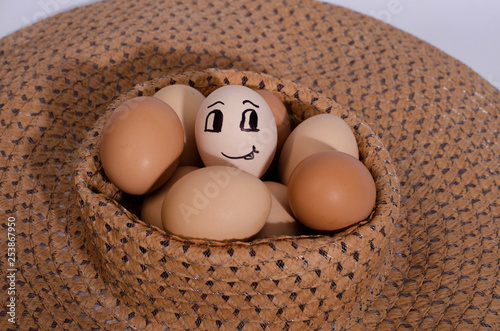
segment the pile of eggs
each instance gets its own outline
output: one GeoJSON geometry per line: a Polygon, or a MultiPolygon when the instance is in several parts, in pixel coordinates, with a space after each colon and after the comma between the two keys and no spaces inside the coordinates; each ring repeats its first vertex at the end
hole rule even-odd
{"type": "Polygon", "coordinates": [[[120,104],[109,117],[102,132],[99,155],[107,177],[123,192],[134,195],[145,195],[141,211],[141,219],[169,233],[184,237],[223,241],[262,238],[278,235],[299,235],[319,231],[338,231],[367,218],[375,206],[376,192],[375,183],[368,169],[360,162],[356,139],[348,124],[334,114],[319,114],[305,120],[292,130],[286,107],[276,95],[267,90],[254,90],[240,85],[229,85],[216,89],[206,97],[197,90],[187,85],[171,85],[160,90],[153,96],[135,97],[120,104]]]}

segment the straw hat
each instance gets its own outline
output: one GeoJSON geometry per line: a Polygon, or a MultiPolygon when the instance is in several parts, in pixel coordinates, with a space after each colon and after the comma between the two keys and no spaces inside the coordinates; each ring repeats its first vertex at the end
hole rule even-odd
{"type": "Polygon", "coordinates": [[[461,329],[500,328],[499,239],[499,92],[470,69],[420,40],[373,19],[330,5],[309,1],[212,1],[208,2],[144,1],[103,2],[63,13],[0,39],[1,194],[2,229],[15,228],[15,241],[1,240],[1,273],[7,300],[0,312],[3,328],[31,329],[238,329],[461,329]],[[97,155],[99,128],[118,102],[135,95],[153,94],[156,88],[177,83],[187,83],[205,92],[223,84],[234,83],[272,90],[285,101],[296,123],[319,112],[331,112],[341,115],[355,132],[362,158],[376,179],[378,192],[377,209],[370,220],[334,236],[322,235],[265,239],[247,243],[216,243],[186,240],[169,235],[138,220],[135,200],[120,193],[103,175],[97,155]],[[10,323],[14,297],[16,325],[10,323]]]}

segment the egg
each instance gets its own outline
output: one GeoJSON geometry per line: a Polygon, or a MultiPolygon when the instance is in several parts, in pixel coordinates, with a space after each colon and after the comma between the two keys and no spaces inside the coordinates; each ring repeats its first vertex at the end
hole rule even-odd
{"type": "Polygon", "coordinates": [[[180,119],[184,130],[184,148],[179,162],[179,166],[196,166],[201,167],[203,164],[197,149],[194,131],[195,120],[197,115],[198,110],[205,97],[201,92],[190,86],[179,84],[165,87],[156,92],[153,96],[167,103],[176,112],[180,119]]]}
{"type": "Polygon", "coordinates": [[[178,164],[184,145],[184,137],[183,128],[179,118],[175,112],[168,104],[154,97],[143,96],[130,99],[119,105],[112,113],[105,124],[101,136],[99,156],[106,176],[122,191],[134,195],[141,195],[155,190],[165,183],[175,170],[178,164]]]}
{"type": "Polygon", "coordinates": [[[194,166],[179,166],[168,180],[163,186],[156,190],[146,195],[142,204],[141,211],[141,219],[144,221],[161,229],[163,229],[163,226],[161,218],[161,211],[163,204],[164,199],[166,194],[175,182],[185,175],[199,168],[194,166]]]}
{"type": "Polygon", "coordinates": [[[277,129],[277,143],[276,154],[279,154],[287,138],[291,132],[291,125],[289,116],[286,108],[281,99],[272,92],[267,90],[256,90],[257,93],[262,96],[269,106],[273,114],[276,123],[277,129]]]}
{"type": "Polygon", "coordinates": [[[259,178],[265,173],[273,159],[276,150],[277,140],[277,129],[273,114],[269,106],[262,96],[250,88],[237,85],[228,85],[219,88],[209,94],[200,107],[195,124],[195,136],[199,152],[205,166],[212,166],[221,165],[238,167],[259,178]]]}
{"type": "Polygon", "coordinates": [[[376,189],[374,180],[366,166],[356,158],[346,153],[331,150],[317,153],[310,156],[299,163],[291,175],[288,187],[288,199],[292,212],[301,223],[312,229],[326,231],[340,230],[365,219],[371,214],[376,202],[376,189]]]}
{"type": "Polygon", "coordinates": [[[262,238],[266,238],[274,236],[296,236],[306,234],[307,230],[301,223],[297,222],[289,206],[287,194],[287,187],[283,184],[271,181],[263,181],[270,193],[272,198],[271,210],[268,218],[264,226],[254,239],[262,238]]]}
{"type": "Polygon", "coordinates": [[[272,200],[269,192],[266,186],[261,180],[245,171],[229,166],[210,166],[193,171],[179,179],[166,194],[162,209],[162,220],[164,229],[170,233],[185,237],[220,241],[235,240],[244,240],[253,236],[262,229],[270,213],[272,200]]]}
{"type": "Polygon", "coordinates": [[[272,161],[265,174],[262,178],[264,180],[268,180],[272,179],[274,180],[278,178],[278,172],[277,172],[280,153],[283,146],[285,142],[291,131],[291,124],[289,116],[286,108],[281,99],[272,92],[267,90],[256,90],[256,92],[264,98],[270,107],[273,113],[274,117],[277,127],[277,136],[278,134],[276,151],[272,161]]]}
{"type": "Polygon", "coordinates": [[[280,182],[287,185],[292,172],[299,163],[307,157],[318,152],[328,150],[335,150],[349,154],[354,157],[359,159],[359,153],[356,139],[351,129],[347,123],[338,116],[331,114],[318,114],[307,119],[298,125],[291,133],[288,137],[281,151],[278,167],[278,171],[280,182]]]}

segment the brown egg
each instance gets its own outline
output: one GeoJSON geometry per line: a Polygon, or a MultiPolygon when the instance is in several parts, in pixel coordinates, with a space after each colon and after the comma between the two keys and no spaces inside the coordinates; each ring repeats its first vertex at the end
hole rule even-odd
{"type": "Polygon", "coordinates": [[[271,210],[266,223],[259,233],[256,235],[255,239],[262,238],[266,238],[274,236],[296,236],[308,233],[307,231],[301,223],[297,222],[289,206],[287,194],[287,187],[283,184],[271,181],[263,181],[271,194],[272,199],[271,210]]]}
{"type": "Polygon", "coordinates": [[[110,116],[105,125],[101,136],[100,157],[106,175],[119,189],[127,193],[137,195],[144,194],[155,190],[165,183],[175,170],[178,164],[184,145],[184,135],[182,125],[175,111],[166,103],[156,98],[143,96],[127,100],[118,106],[110,116]]]}
{"type": "Polygon", "coordinates": [[[276,123],[278,136],[277,145],[276,155],[279,155],[279,153],[291,131],[291,125],[287,110],[285,106],[281,100],[273,93],[267,90],[256,90],[257,93],[261,95],[270,107],[274,117],[276,123]]]}
{"type": "Polygon", "coordinates": [[[164,199],[166,194],[175,182],[185,175],[199,168],[194,166],[179,166],[172,175],[164,185],[158,189],[146,195],[143,202],[141,209],[141,219],[163,230],[163,226],[161,218],[161,211],[164,199]]]}
{"type": "Polygon", "coordinates": [[[357,158],[359,157],[357,142],[353,132],[349,125],[340,117],[333,114],[318,114],[307,119],[301,123],[291,132],[282,148],[279,161],[278,170],[280,182],[287,185],[291,174],[297,165],[307,157],[315,153],[327,150],[335,150],[349,154],[357,158]]]}
{"type": "Polygon", "coordinates": [[[374,181],[369,171],[362,162],[348,154],[332,150],[317,153],[310,156],[297,165],[290,178],[288,189],[288,198],[291,210],[300,222],[311,229],[329,231],[342,229],[367,218],[372,211],[376,200],[376,189],[374,181]]]}

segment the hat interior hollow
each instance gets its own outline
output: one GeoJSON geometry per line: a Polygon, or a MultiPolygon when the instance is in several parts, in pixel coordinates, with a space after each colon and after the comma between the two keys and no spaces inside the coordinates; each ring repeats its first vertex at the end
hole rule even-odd
{"type": "Polygon", "coordinates": [[[153,302],[162,309],[156,313],[168,319],[172,310],[188,315],[205,314],[209,318],[218,319],[234,314],[235,309],[250,321],[292,320],[298,316],[308,315],[308,319],[320,326],[326,314],[340,317],[340,326],[347,317],[344,312],[349,312],[351,319],[362,312],[381,290],[392,262],[391,236],[399,216],[400,199],[398,179],[388,151],[373,130],[350,110],[306,87],[265,74],[233,70],[207,70],[170,75],[139,84],[116,99],[88,133],[80,148],[78,160],[75,166],[74,187],[86,227],[87,249],[94,263],[106,281],[114,285],[110,290],[129,294],[122,297],[129,306],[142,305],[153,302]],[[255,89],[267,89],[280,97],[288,109],[293,126],[310,117],[322,113],[331,113],[342,117],[352,129],[358,143],[361,161],[367,166],[375,181],[377,192],[376,207],[368,219],[343,231],[330,235],[323,234],[275,237],[250,241],[222,242],[188,239],[168,234],[140,220],[140,198],[124,194],[106,178],[99,159],[100,133],[109,115],[121,102],[134,97],[153,94],[160,89],[171,84],[185,84],[197,89],[206,96],[218,87],[231,84],[243,85],[255,89]],[[199,308],[193,314],[193,304],[199,308]]]}

